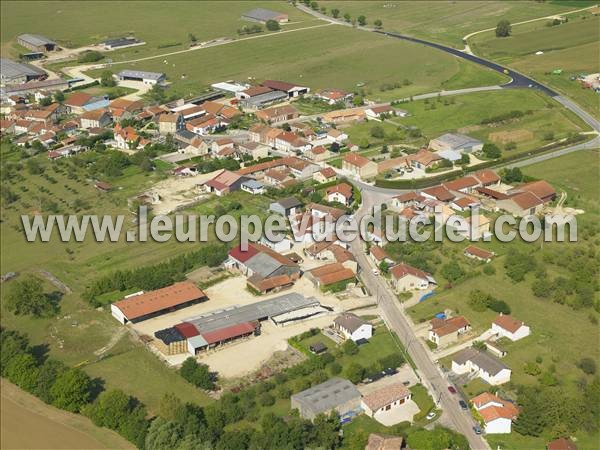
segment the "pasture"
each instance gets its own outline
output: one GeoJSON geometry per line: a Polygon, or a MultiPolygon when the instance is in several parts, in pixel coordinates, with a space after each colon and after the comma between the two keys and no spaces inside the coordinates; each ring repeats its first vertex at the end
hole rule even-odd
{"type": "Polygon", "coordinates": [[[588,2],[539,2],[517,1],[512,2],[494,1],[455,1],[451,2],[429,1],[342,1],[336,0],[319,2],[319,5],[326,7],[329,12],[334,8],[341,10],[340,17],[348,12],[354,19],[362,14],[366,16],[368,22],[372,24],[375,19],[382,20],[384,30],[397,32],[449,45],[458,48],[464,48],[462,37],[472,32],[495,27],[499,19],[507,19],[512,22],[522,21],[585,7],[588,2]]]}

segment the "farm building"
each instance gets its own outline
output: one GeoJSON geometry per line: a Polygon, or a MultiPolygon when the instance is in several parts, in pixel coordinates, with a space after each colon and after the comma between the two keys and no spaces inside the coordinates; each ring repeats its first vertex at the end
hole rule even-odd
{"type": "Polygon", "coordinates": [[[57,49],[57,43],[43,36],[34,34],[22,34],[17,37],[17,43],[20,45],[36,52],[45,52],[52,51],[57,49]]]}
{"type": "Polygon", "coordinates": [[[274,91],[278,91],[285,92],[289,98],[296,97],[310,92],[310,87],[295,85],[295,84],[282,81],[272,80],[265,80],[262,84],[262,86],[270,88],[274,91]]]}
{"type": "Polygon", "coordinates": [[[451,133],[447,133],[429,142],[429,148],[434,151],[452,150],[458,152],[470,153],[480,151],[483,147],[483,142],[465,135],[451,133]]]}
{"type": "Polygon", "coordinates": [[[116,75],[119,80],[122,81],[128,80],[139,81],[150,85],[159,84],[165,81],[166,77],[164,73],[150,72],[145,71],[129,70],[123,70],[116,75]]]}
{"type": "Polygon", "coordinates": [[[191,282],[179,282],[167,287],[144,293],[133,294],[111,305],[111,313],[118,321],[124,324],[128,322],[135,323],[195,304],[207,300],[206,294],[191,282]]]}
{"type": "Polygon", "coordinates": [[[121,37],[119,38],[109,39],[102,42],[101,44],[105,50],[113,50],[132,46],[141,45],[145,44],[145,43],[133,37],[121,37]]]}
{"type": "Polygon", "coordinates": [[[265,23],[270,20],[273,20],[279,23],[288,23],[288,16],[289,15],[262,8],[257,8],[243,14],[242,19],[260,23],[265,23]]]}
{"type": "Polygon", "coordinates": [[[47,75],[45,71],[29,64],[25,64],[13,61],[6,58],[0,58],[0,80],[2,84],[20,84],[28,82],[32,80],[37,80],[44,79],[47,75]]]}
{"type": "Polygon", "coordinates": [[[303,418],[313,420],[318,414],[328,414],[332,411],[336,411],[341,418],[354,414],[359,414],[361,411],[360,405],[361,395],[357,388],[349,380],[338,378],[333,378],[325,382],[293,395],[291,398],[291,408],[299,410],[300,414],[303,418]]]}

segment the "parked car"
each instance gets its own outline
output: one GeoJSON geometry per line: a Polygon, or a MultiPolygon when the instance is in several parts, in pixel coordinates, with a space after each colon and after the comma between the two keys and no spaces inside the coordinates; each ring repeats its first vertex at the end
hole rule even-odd
{"type": "Polygon", "coordinates": [[[466,410],[468,410],[468,406],[466,402],[463,400],[459,400],[459,404],[461,408],[461,409],[466,410]]]}
{"type": "Polygon", "coordinates": [[[433,411],[428,414],[427,414],[426,418],[427,420],[431,420],[436,417],[436,413],[433,411]]]}
{"type": "Polygon", "coordinates": [[[389,368],[384,369],[386,376],[390,376],[396,374],[397,372],[398,371],[394,368],[387,367],[389,368]]]}
{"type": "Polygon", "coordinates": [[[474,432],[478,435],[482,434],[482,430],[480,426],[480,424],[479,426],[478,424],[473,427],[474,432]]]}
{"type": "Polygon", "coordinates": [[[375,276],[378,276],[379,274],[379,270],[375,269],[373,269],[372,272],[375,276]]]}
{"type": "Polygon", "coordinates": [[[448,391],[452,394],[456,394],[457,391],[456,390],[453,386],[448,386],[448,391]]]}

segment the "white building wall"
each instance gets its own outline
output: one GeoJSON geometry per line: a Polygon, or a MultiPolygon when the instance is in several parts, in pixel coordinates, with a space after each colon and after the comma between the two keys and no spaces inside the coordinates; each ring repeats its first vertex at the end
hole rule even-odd
{"type": "Polygon", "coordinates": [[[492,325],[492,331],[503,337],[505,337],[513,341],[516,341],[530,335],[530,327],[523,325],[515,332],[513,333],[501,327],[494,323],[492,325]]]}
{"type": "Polygon", "coordinates": [[[122,312],[116,305],[112,304],[111,305],[111,313],[113,317],[123,324],[125,324],[127,320],[123,313],[122,312]]]}
{"type": "Polygon", "coordinates": [[[357,341],[361,339],[368,339],[372,337],[372,325],[368,324],[363,324],[349,336],[353,341],[357,341]]]}
{"type": "Polygon", "coordinates": [[[487,423],[486,423],[484,427],[486,434],[506,434],[511,433],[511,420],[504,418],[499,418],[487,423]]]}

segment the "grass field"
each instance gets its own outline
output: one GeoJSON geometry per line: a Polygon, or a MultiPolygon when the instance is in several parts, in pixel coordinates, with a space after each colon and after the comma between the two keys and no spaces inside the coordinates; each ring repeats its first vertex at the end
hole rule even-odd
{"type": "MultiPolygon", "coordinates": [[[[239,42],[166,57],[113,66],[110,70],[117,71],[126,68],[165,72],[173,85],[171,90],[180,95],[187,95],[198,91],[217,81],[232,79],[245,80],[250,77],[260,80],[268,78],[280,79],[307,85],[314,89],[335,87],[353,91],[361,83],[366,94],[376,99],[390,99],[406,97],[414,94],[436,91],[449,82],[456,86],[456,73],[464,73],[466,78],[459,83],[474,86],[503,83],[506,77],[489,70],[476,67],[464,68],[469,64],[438,51],[415,44],[388,39],[384,37],[337,26],[325,26],[318,28],[239,42]],[[381,84],[403,83],[407,79],[411,84],[398,89],[380,92],[381,84]]],[[[96,70],[91,73],[97,77],[103,70],[96,70]]]]}
{"type": "MultiPolygon", "coordinates": [[[[538,262],[546,261],[545,257],[573,251],[575,247],[585,251],[589,247],[597,222],[600,206],[596,192],[600,181],[597,169],[600,157],[598,149],[573,153],[524,168],[527,175],[546,179],[559,190],[565,190],[568,194],[567,205],[586,210],[584,215],[578,217],[579,234],[587,239],[577,243],[545,243],[542,248],[538,243],[528,244],[516,241],[509,244],[493,242],[478,245],[495,251],[499,256],[490,264],[496,271],[490,275],[480,274],[481,265],[470,264],[460,254],[465,245],[444,243],[436,254],[443,262],[454,259],[470,271],[477,270],[477,275],[463,281],[451,289],[445,289],[427,300],[407,309],[416,322],[428,320],[436,313],[449,309],[468,318],[475,332],[480,333],[488,329],[496,315],[493,311],[476,312],[468,304],[469,293],[475,289],[480,289],[509,304],[513,315],[531,327],[532,335],[517,342],[502,342],[509,355],[502,359],[512,370],[511,384],[503,388],[510,390],[513,385],[537,385],[538,378],[525,373],[524,364],[538,361],[542,372],[554,370],[560,386],[567,391],[579,389],[577,383],[586,376],[574,366],[583,356],[593,358],[597,363],[600,359],[598,347],[589,343],[600,340],[600,333],[596,322],[598,314],[591,309],[577,309],[545,299],[535,297],[530,288],[536,276],[532,273],[528,274],[523,282],[515,283],[505,275],[503,266],[506,253],[511,247],[532,253],[538,262]]],[[[509,449],[543,448],[544,438],[529,438],[513,433],[509,436],[491,437],[490,444],[502,443],[502,448],[509,449]]],[[[562,276],[567,278],[573,274],[565,268],[552,264],[543,264],[551,277],[562,276]]],[[[594,448],[590,443],[597,442],[598,436],[589,436],[583,433],[578,435],[584,448],[594,448]]],[[[471,395],[488,388],[476,380],[467,385],[466,391],[471,395]]],[[[450,356],[441,362],[448,364],[450,356]]]]}
{"type": "Polygon", "coordinates": [[[499,20],[505,18],[512,22],[522,21],[592,5],[592,2],[540,2],[518,1],[505,2],[501,1],[455,1],[451,2],[439,1],[324,1],[318,3],[327,7],[328,11],[335,7],[341,11],[340,18],[348,11],[354,19],[362,14],[366,16],[369,23],[377,19],[382,20],[384,29],[388,31],[394,31],[460,48],[464,47],[462,37],[474,31],[495,27],[499,20]]]}
{"type": "Polygon", "coordinates": [[[16,36],[25,32],[43,34],[66,47],[78,47],[97,43],[106,39],[131,35],[145,42],[143,46],[111,52],[109,56],[115,60],[145,56],[188,48],[190,43],[189,33],[193,34],[199,42],[222,37],[237,37],[237,29],[253,23],[240,19],[243,13],[257,7],[270,8],[289,15],[290,25],[284,25],[284,29],[317,24],[316,20],[283,1],[264,1],[228,1],[226,7],[219,1],[194,2],[180,1],[160,2],[148,1],[122,2],[116,11],[113,3],[108,1],[75,1],[67,3],[56,1],[37,1],[24,3],[17,1],[3,1],[1,5],[2,25],[1,37],[3,53],[12,50],[16,36]]]}
{"type": "Polygon", "coordinates": [[[546,26],[547,21],[540,21],[528,24],[514,26],[512,36],[505,38],[496,38],[493,32],[479,34],[470,41],[472,49],[479,55],[499,61],[533,77],[570,97],[597,117],[600,117],[600,102],[596,93],[589,89],[583,89],[578,82],[569,78],[580,74],[597,73],[600,69],[600,17],[585,13],[579,13],[568,16],[569,22],[551,27],[546,26]],[[564,72],[559,75],[550,74],[554,69],[560,69],[564,72]],[[534,55],[538,51],[543,51],[544,55],[534,55]]]}

